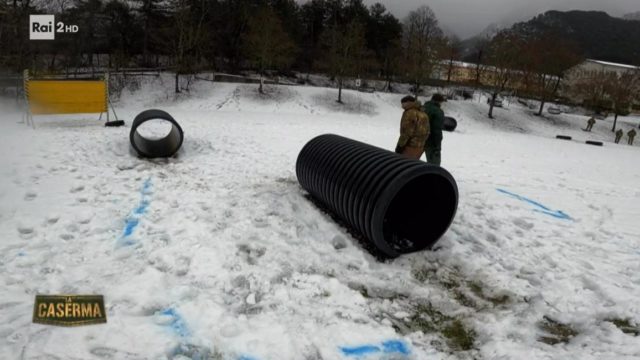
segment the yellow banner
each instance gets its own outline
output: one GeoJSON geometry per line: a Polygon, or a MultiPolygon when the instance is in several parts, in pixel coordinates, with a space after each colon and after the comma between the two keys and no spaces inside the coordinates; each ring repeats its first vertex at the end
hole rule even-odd
{"type": "Polygon", "coordinates": [[[107,112],[107,95],[106,82],[99,80],[29,80],[27,92],[31,114],[60,114],[83,113],[94,113],[107,112]]]}

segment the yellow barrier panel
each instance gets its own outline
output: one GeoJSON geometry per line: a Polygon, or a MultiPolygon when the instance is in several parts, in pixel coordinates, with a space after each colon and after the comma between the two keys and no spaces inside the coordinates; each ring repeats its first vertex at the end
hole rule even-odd
{"type": "Polygon", "coordinates": [[[108,105],[107,101],[108,97],[106,82],[103,80],[27,80],[27,95],[30,113],[35,115],[44,114],[99,113],[108,112],[108,105]]]}

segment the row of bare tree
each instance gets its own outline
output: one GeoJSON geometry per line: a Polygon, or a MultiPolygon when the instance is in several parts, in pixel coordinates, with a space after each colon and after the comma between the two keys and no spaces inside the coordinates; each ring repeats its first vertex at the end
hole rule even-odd
{"type": "MultiPolygon", "coordinates": [[[[357,77],[385,79],[389,88],[393,79],[410,82],[416,97],[439,69],[445,65],[448,81],[461,55],[459,40],[444,35],[433,11],[427,6],[419,7],[400,22],[379,3],[366,8],[362,0],[310,0],[301,5],[294,0],[72,0],[0,0],[0,66],[18,71],[25,68],[37,72],[99,67],[119,68],[132,66],[171,67],[175,72],[175,91],[180,93],[179,76],[207,70],[238,71],[251,68],[263,76],[269,69],[286,73],[291,70],[326,72],[338,85],[338,101],[342,102],[342,89],[346,79],[357,77]],[[58,34],[56,41],[28,41],[28,14],[55,13],[58,20],[78,25],[80,30],[78,34],[58,34]]],[[[540,100],[539,115],[546,102],[557,97],[567,71],[581,61],[580,50],[555,34],[530,32],[525,28],[515,26],[479,43],[474,50],[474,85],[490,90],[492,100],[507,90],[514,90],[540,100]]],[[[636,98],[636,76],[608,75],[604,76],[587,76],[571,82],[571,93],[582,94],[596,107],[608,100],[615,109],[627,108],[636,98]]],[[[493,100],[488,115],[493,116],[493,100]]]]}
{"type": "Polygon", "coordinates": [[[624,116],[629,115],[634,106],[640,104],[640,68],[630,68],[626,70],[612,71],[601,70],[587,71],[577,71],[569,74],[569,91],[576,97],[584,100],[584,104],[598,113],[605,112],[614,114],[614,120],[611,132],[616,130],[618,116],[624,116]]]}
{"type": "Polygon", "coordinates": [[[640,67],[628,66],[626,70],[588,70],[578,66],[584,60],[575,45],[552,33],[529,33],[517,27],[500,32],[491,39],[481,44],[479,53],[485,53],[485,61],[476,65],[476,76],[478,83],[483,82],[490,90],[491,95],[489,117],[493,117],[493,107],[496,99],[503,91],[515,92],[540,101],[538,115],[542,115],[545,103],[561,96],[586,106],[597,113],[613,113],[615,117],[612,132],[615,130],[618,115],[628,115],[633,107],[640,104],[640,67]]]}

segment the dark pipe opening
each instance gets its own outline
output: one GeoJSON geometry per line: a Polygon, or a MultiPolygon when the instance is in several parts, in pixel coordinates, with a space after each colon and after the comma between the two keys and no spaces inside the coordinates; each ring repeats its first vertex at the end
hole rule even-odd
{"type": "Polygon", "coordinates": [[[167,113],[161,110],[153,109],[146,110],[136,116],[131,127],[130,140],[132,146],[140,156],[150,158],[167,157],[171,157],[178,151],[182,144],[183,140],[183,131],[178,123],[167,113]],[[141,135],[138,128],[148,121],[157,121],[159,120],[167,122],[171,125],[171,129],[165,136],[158,138],[152,138],[141,135]]]}
{"type": "Polygon", "coordinates": [[[403,186],[393,198],[385,214],[383,229],[385,241],[395,250],[400,253],[412,252],[432,247],[445,232],[452,221],[457,207],[457,191],[447,179],[437,174],[424,174],[413,179],[403,186]]]}

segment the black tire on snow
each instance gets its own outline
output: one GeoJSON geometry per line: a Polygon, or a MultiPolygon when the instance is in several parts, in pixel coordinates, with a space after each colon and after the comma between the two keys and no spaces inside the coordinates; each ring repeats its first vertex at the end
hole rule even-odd
{"type": "Polygon", "coordinates": [[[457,120],[452,117],[445,117],[444,119],[443,130],[450,132],[452,132],[456,129],[457,125],[457,120]]]}

